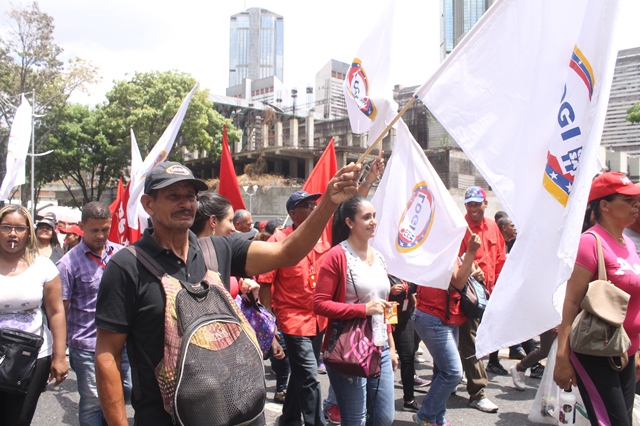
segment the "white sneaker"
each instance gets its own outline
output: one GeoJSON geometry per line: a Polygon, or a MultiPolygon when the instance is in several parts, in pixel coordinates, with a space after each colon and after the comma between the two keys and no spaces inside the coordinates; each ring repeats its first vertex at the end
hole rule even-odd
{"type": "Polygon", "coordinates": [[[526,387],[524,379],[525,379],[525,373],[517,370],[516,366],[512,366],[510,370],[514,385],[517,390],[525,390],[526,387]]]}
{"type": "Polygon", "coordinates": [[[488,398],[485,397],[478,400],[474,400],[470,401],[468,405],[474,408],[487,413],[496,413],[498,410],[498,406],[491,402],[488,398]]]}

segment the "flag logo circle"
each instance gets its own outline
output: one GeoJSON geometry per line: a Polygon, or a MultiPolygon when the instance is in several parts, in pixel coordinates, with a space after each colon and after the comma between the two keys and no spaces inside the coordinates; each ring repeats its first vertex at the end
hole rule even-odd
{"type": "Polygon", "coordinates": [[[433,194],[424,180],[414,186],[411,197],[407,203],[406,207],[399,221],[398,232],[396,242],[396,249],[400,252],[406,253],[417,249],[424,243],[430,231],[433,224],[435,213],[435,207],[433,194]]]}
{"type": "Polygon", "coordinates": [[[357,106],[363,114],[373,120],[377,113],[375,105],[369,96],[369,83],[363,67],[360,61],[356,57],[348,71],[346,79],[346,88],[350,95],[354,100],[357,106]]]}

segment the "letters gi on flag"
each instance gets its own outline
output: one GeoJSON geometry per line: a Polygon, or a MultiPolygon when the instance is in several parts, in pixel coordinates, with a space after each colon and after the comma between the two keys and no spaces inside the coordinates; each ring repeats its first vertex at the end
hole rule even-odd
{"type": "Polygon", "coordinates": [[[344,96],[353,133],[359,134],[369,132],[368,142],[370,146],[397,114],[398,105],[393,99],[393,87],[389,82],[390,56],[391,50],[395,3],[390,2],[372,31],[358,51],[346,75],[343,86],[344,96]]]}
{"type": "Polygon", "coordinates": [[[225,124],[223,130],[222,149],[220,163],[220,179],[218,193],[228,199],[231,203],[234,210],[246,209],[240,190],[229,147],[226,126],[225,124]]]}
{"type": "Polygon", "coordinates": [[[478,357],[507,346],[523,341],[557,325],[561,319],[551,300],[556,288],[570,276],[574,263],[591,180],[596,171],[596,158],[606,112],[616,55],[612,40],[619,1],[581,0],[514,0],[495,3],[441,66],[431,79],[415,93],[454,138],[484,176],[518,228],[518,238],[505,264],[479,328],[476,349],[478,357]]]}
{"type": "Polygon", "coordinates": [[[393,150],[379,186],[372,200],[376,210],[378,225],[372,246],[381,252],[385,259],[389,274],[423,286],[448,289],[454,264],[467,224],[455,203],[421,148],[414,139],[405,123],[400,118],[393,150]]]}
{"type": "Polygon", "coordinates": [[[161,162],[166,160],[171,150],[176,138],[182,122],[187,111],[191,99],[196,92],[199,86],[197,83],[190,92],[186,96],[171,122],[147,156],[141,166],[134,175],[132,170],[131,181],[129,185],[129,199],[127,205],[127,221],[130,228],[139,229],[139,215],[143,210],[139,203],[143,192],[146,175],[153,167],[161,162]]]}
{"type": "Polygon", "coordinates": [[[0,188],[0,200],[6,200],[10,194],[13,187],[26,183],[25,170],[25,161],[31,139],[32,127],[32,107],[23,95],[21,97],[21,103],[17,110],[11,127],[7,150],[6,167],[6,173],[0,188]]]}

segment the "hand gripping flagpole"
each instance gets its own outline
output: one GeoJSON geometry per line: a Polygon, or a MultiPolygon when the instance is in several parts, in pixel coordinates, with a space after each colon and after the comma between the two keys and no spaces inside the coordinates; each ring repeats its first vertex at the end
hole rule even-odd
{"type": "Polygon", "coordinates": [[[355,164],[361,164],[371,152],[378,144],[378,143],[382,144],[382,140],[392,127],[409,108],[413,104],[417,98],[414,95],[381,133],[377,138],[361,156],[355,164]]]}

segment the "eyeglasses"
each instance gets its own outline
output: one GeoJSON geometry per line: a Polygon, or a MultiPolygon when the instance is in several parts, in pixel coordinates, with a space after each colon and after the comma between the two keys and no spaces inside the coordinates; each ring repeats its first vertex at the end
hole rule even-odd
{"type": "Polygon", "coordinates": [[[0,226],[0,233],[5,234],[9,234],[13,231],[15,231],[17,235],[18,234],[22,234],[26,232],[29,228],[27,226],[21,225],[14,226],[12,225],[3,224],[1,225],[0,226]]]}
{"type": "Polygon", "coordinates": [[[308,209],[312,209],[317,207],[317,203],[315,202],[305,202],[307,203],[302,203],[297,205],[296,208],[308,209]]]}

